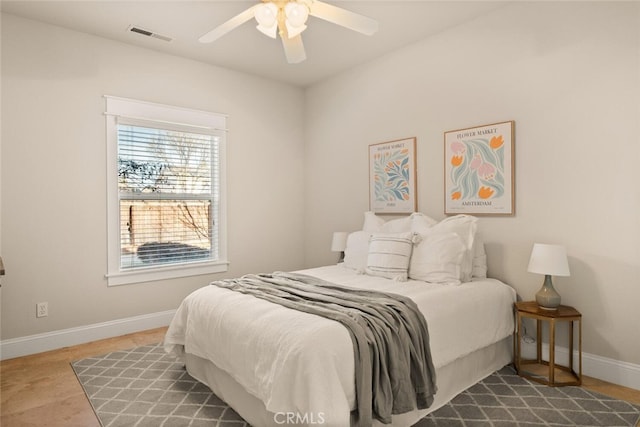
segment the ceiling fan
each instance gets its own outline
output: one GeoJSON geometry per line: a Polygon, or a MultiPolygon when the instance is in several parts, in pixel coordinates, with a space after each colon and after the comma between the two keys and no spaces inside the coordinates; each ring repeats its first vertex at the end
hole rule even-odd
{"type": "Polygon", "coordinates": [[[258,24],[256,28],[264,34],[275,39],[279,33],[282,42],[288,63],[298,63],[306,60],[306,55],[301,34],[307,27],[306,22],[310,15],[367,35],[373,35],[378,29],[378,22],[372,19],[318,0],[261,0],[261,2],[247,9],[199,38],[200,43],[211,43],[237,27],[255,18],[258,24]]]}

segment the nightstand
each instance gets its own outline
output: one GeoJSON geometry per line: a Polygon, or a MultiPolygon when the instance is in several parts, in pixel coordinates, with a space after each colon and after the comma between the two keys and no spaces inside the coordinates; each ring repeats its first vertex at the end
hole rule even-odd
{"type": "Polygon", "coordinates": [[[535,301],[515,302],[516,322],[516,332],[514,336],[514,365],[519,375],[528,379],[550,386],[581,385],[582,377],[582,314],[573,307],[561,305],[555,310],[542,309],[535,301]],[[521,355],[522,345],[522,318],[531,318],[536,320],[537,334],[535,359],[523,359],[521,355]],[[555,360],[556,322],[569,322],[569,366],[558,365],[555,360]],[[548,361],[542,359],[542,322],[549,322],[549,354],[548,361]],[[574,346],[574,322],[578,322],[578,372],[576,373],[573,366],[574,346]]]}

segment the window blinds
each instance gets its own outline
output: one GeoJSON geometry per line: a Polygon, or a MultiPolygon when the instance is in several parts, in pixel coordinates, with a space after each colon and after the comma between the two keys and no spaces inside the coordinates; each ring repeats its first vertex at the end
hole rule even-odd
{"type": "Polygon", "coordinates": [[[120,268],[124,270],[142,268],[158,265],[175,264],[217,259],[219,184],[219,137],[213,134],[191,130],[178,130],[156,124],[128,123],[121,119],[117,125],[118,155],[118,192],[120,216],[120,268]]]}

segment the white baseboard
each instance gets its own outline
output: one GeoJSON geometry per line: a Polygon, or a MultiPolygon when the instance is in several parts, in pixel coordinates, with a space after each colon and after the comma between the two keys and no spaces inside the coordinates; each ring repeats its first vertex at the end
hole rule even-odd
{"type": "Polygon", "coordinates": [[[0,341],[0,360],[9,359],[48,351],[98,340],[161,327],[168,326],[177,310],[168,311],[155,313],[84,326],[0,341]]]}
{"type": "MultiPolygon", "coordinates": [[[[640,391],[640,365],[620,361],[583,352],[582,357],[582,370],[584,375],[619,385],[635,389],[640,391]]],[[[563,365],[568,365],[569,355],[569,349],[563,347],[557,346],[555,350],[556,363],[563,365]]],[[[522,343],[522,353],[525,358],[535,358],[536,343],[522,343]]],[[[549,346],[547,343],[543,343],[542,348],[543,359],[548,360],[549,346]]],[[[578,371],[578,357],[577,352],[574,352],[574,369],[578,371]]]]}

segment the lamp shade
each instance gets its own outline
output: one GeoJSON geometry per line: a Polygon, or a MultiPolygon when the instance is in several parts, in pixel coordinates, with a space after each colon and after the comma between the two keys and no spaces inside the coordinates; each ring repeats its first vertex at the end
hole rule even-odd
{"type": "Polygon", "coordinates": [[[570,273],[567,256],[565,247],[558,245],[535,243],[532,250],[528,267],[528,271],[534,273],[556,276],[570,276],[570,273]]]}
{"type": "Polygon", "coordinates": [[[309,12],[308,7],[304,4],[296,2],[288,2],[285,7],[286,22],[285,23],[287,30],[288,37],[291,38],[296,36],[304,31],[307,27],[305,24],[308,18],[309,12]]]}
{"type": "Polygon", "coordinates": [[[347,232],[334,232],[333,235],[331,247],[331,251],[336,252],[340,252],[345,251],[348,234],[347,232]]]}
{"type": "Polygon", "coordinates": [[[264,34],[272,38],[276,38],[277,28],[278,7],[274,3],[268,2],[270,3],[263,3],[257,6],[255,12],[255,18],[259,25],[256,28],[264,34]]]}

